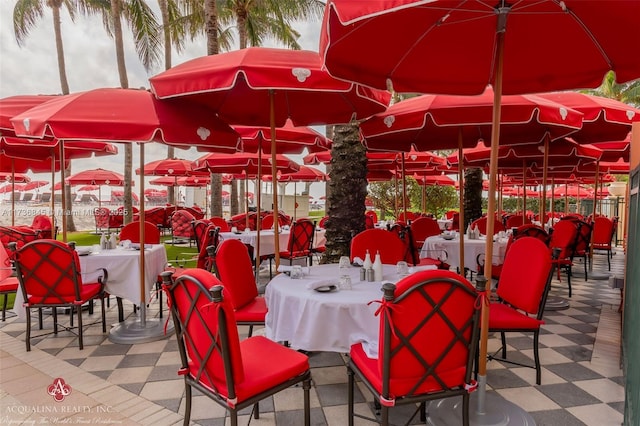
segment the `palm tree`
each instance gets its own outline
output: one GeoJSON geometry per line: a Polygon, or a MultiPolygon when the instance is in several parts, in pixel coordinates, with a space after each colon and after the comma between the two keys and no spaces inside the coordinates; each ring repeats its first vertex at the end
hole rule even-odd
{"type": "MultiPolygon", "coordinates": [[[[75,2],[59,0],[17,0],[14,8],[13,17],[14,31],[17,43],[20,47],[28,35],[31,29],[35,26],[38,19],[43,17],[45,6],[51,8],[55,39],[58,68],[62,94],[64,95],[69,94],[69,86],[67,77],[62,37],[61,32],[61,24],[60,13],[63,6],[66,8],[72,21],[75,21],[76,11],[77,13],[75,2]]],[[[68,202],[68,208],[69,214],[63,214],[63,220],[66,220],[66,229],[72,232],[76,230],[72,212],[72,203],[68,202]]],[[[71,201],[71,192],[70,187],[65,185],[63,190],[65,191],[65,198],[71,201]]],[[[65,175],[71,175],[71,166],[64,170],[65,175]]],[[[80,1],[80,5],[84,2],[80,1]]]]}
{"type": "MultiPolygon", "coordinates": [[[[136,50],[144,66],[148,70],[159,62],[160,41],[159,36],[159,27],[154,14],[144,0],[91,0],[95,5],[97,10],[102,10],[104,21],[108,34],[114,38],[116,50],[116,59],[121,88],[129,88],[125,61],[122,25],[122,18],[128,23],[133,33],[136,50]]],[[[133,157],[131,144],[125,144],[125,158],[124,177],[125,181],[124,192],[124,208],[125,212],[124,223],[129,223],[132,219],[133,214],[132,193],[132,163],[133,157]]]]}
{"type": "Polygon", "coordinates": [[[460,225],[460,231],[464,232],[469,224],[482,216],[482,191],[483,171],[479,168],[468,168],[465,170],[464,183],[464,217],[465,223],[460,225]]]}
{"type": "Polygon", "coordinates": [[[340,256],[349,255],[351,236],[365,230],[365,200],[367,193],[367,161],[365,153],[365,148],[360,141],[358,124],[334,125],[333,136],[332,155],[327,194],[327,213],[330,219],[326,222],[326,251],[321,262],[328,263],[337,263],[340,256]]]}
{"type": "Polygon", "coordinates": [[[601,86],[597,89],[584,91],[587,93],[613,99],[632,105],[636,107],[640,107],[640,80],[636,80],[622,84],[618,84],[615,79],[615,73],[611,71],[606,74],[606,75],[601,86]]]}

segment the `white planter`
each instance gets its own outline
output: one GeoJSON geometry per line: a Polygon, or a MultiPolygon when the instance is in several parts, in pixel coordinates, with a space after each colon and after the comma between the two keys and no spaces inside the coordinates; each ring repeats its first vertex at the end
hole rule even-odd
{"type": "Polygon", "coordinates": [[[627,182],[613,182],[608,185],[609,194],[616,197],[624,197],[626,193],[627,182]]]}

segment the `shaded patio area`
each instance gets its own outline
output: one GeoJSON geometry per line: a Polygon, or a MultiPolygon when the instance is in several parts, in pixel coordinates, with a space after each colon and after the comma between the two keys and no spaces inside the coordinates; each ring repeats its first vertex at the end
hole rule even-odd
{"type": "MultiPolygon", "coordinates": [[[[33,340],[31,352],[24,352],[25,324],[10,318],[0,325],[0,394],[3,419],[25,422],[57,418],[75,422],[169,425],[182,424],[184,408],[184,382],[177,372],[180,360],[174,335],[162,341],[132,345],[112,344],[96,325],[85,330],[85,350],[78,350],[77,337],[66,332],[33,340]],[[62,378],[72,389],[63,402],[55,402],[46,390],[58,378],[62,378]]],[[[488,362],[488,390],[518,405],[530,413],[538,425],[618,425],[622,423],[624,408],[624,379],[620,364],[620,291],[611,288],[607,280],[588,280],[574,275],[572,281],[573,293],[568,310],[545,312],[545,323],[540,339],[542,385],[535,386],[535,370],[493,361],[488,362]]],[[[347,425],[347,378],[344,355],[332,353],[310,353],[313,383],[311,391],[311,420],[314,425],[347,425]]],[[[302,391],[294,387],[260,403],[260,419],[251,419],[253,425],[298,425],[302,423],[302,391]]],[[[195,393],[191,424],[204,425],[225,425],[225,411],[205,397],[195,393]]],[[[509,359],[530,361],[532,357],[530,337],[507,336],[509,359]]],[[[362,412],[374,410],[371,395],[362,388],[356,395],[356,410],[362,412]]],[[[611,275],[623,276],[624,254],[619,246],[612,260],[611,275]]],[[[550,295],[569,298],[564,274],[560,283],[554,278],[550,295]]],[[[595,255],[593,270],[607,271],[606,256],[595,255]]],[[[409,410],[398,407],[392,410],[392,422],[402,422],[409,410]]],[[[113,302],[108,312],[108,324],[117,322],[117,310],[113,302]]],[[[499,347],[499,336],[489,340],[490,354],[499,347]]],[[[150,315],[157,314],[157,301],[150,304],[150,315]]],[[[248,424],[249,411],[239,418],[241,424],[248,424]]],[[[125,314],[133,315],[132,305],[125,305],[125,314]]],[[[246,335],[248,327],[240,327],[241,337],[246,335]]],[[[573,268],[577,271],[583,267],[578,263],[573,268]]],[[[370,424],[359,420],[355,424],[370,424]]]]}

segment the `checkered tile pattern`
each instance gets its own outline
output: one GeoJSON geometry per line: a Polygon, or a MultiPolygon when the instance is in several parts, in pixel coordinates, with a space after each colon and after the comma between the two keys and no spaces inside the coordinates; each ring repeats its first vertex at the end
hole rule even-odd
{"type": "MultiPolygon", "coordinates": [[[[539,425],[586,425],[601,426],[622,424],[624,408],[624,379],[620,365],[620,290],[611,288],[608,280],[598,280],[576,276],[572,278],[573,290],[569,309],[545,312],[545,324],[539,341],[542,367],[542,385],[535,386],[535,370],[496,361],[488,362],[488,391],[516,404],[528,412],[539,425]]],[[[149,401],[156,411],[149,411],[155,423],[181,424],[185,401],[183,380],[177,375],[179,356],[175,337],[150,343],[131,345],[112,344],[102,332],[98,324],[85,329],[85,350],[79,351],[76,336],[68,332],[33,339],[32,347],[60,360],[72,370],[87,373],[105,385],[111,385],[129,397],[149,401]]],[[[312,368],[311,415],[313,425],[347,425],[347,391],[346,354],[310,353],[309,357],[312,368]]],[[[250,420],[255,425],[302,425],[302,389],[291,388],[261,403],[259,420],[250,420]]],[[[197,391],[193,402],[192,423],[199,425],[227,425],[224,410],[197,391]]],[[[512,333],[507,335],[508,359],[532,363],[532,341],[530,337],[512,333]]],[[[0,325],[0,337],[3,343],[15,341],[24,348],[25,324],[11,318],[0,325]]],[[[362,387],[356,390],[356,412],[376,414],[371,395],[362,387]]],[[[0,407],[10,403],[5,362],[0,357],[1,373],[0,407]]],[[[565,275],[560,282],[554,279],[550,296],[569,298],[565,275]]],[[[613,259],[611,275],[623,276],[624,255],[620,249],[613,259]]],[[[409,416],[410,407],[392,408],[392,420],[395,425],[409,416]]],[[[133,411],[122,424],[151,423],[149,418],[133,411]]],[[[608,273],[606,257],[595,255],[593,270],[608,273]]],[[[108,324],[117,322],[117,310],[113,303],[108,312],[108,324]]],[[[489,351],[498,351],[499,336],[490,336],[489,351]]],[[[248,424],[250,413],[248,409],[240,418],[240,424],[248,424]]],[[[148,316],[157,314],[157,303],[151,303],[148,316]]],[[[133,316],[132,306],[125,305],[125,312],[133,316]]],[[[583,270],[581,263],[574,266],[576,272],[583,270]]],[[[44,331],[50,330],[51,324],[47,319],[44,331]]],[[[240,331],[245,337],[248,330],[241,326],[240,331]]],[[[34,322],[34,335],[41,333],[34,322]]],[[[358,418],[355,424],[368,424],[358,418]]]]}

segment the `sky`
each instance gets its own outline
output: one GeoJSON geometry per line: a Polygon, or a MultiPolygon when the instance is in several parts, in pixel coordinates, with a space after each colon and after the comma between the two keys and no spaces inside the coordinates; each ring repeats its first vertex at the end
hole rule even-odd
{"type": "MultiPolygon", "coordinates": [[[[32,94],[61,94],[57,64],[51,11],[46,6],[43,17],[37,23],[25,40],[22,46],[18,46],[14,35],[12,18],[15,1],[9,0],[0,0],[0,98],[17,95],[32,94]]],[[[100,18],[77,16],[74,23],[64,9],[61,14],[61,24],[68,82],[71,92],[83,91],[103,87],[119,87],[114,43],[105,31],[100,18]]],[[[148,78],[162,71],[161,66],[147,73],[137,57],[128,27],[123,25],[127,73],[130,87],[149,87],[148,78]]],[[[119,145],[120,155],[86,160],[76,160],[72,162],[72,172],[101,167],[123,173],[123,155],[124,147],[119,145]]],[[[308,50],[318,51],[320,20],[313,22],[301,22],[293,27],[300,33],[299,45],[308,50]]],[[[174,52],[172,62],[175,65],[206,54],[206,43],[203,37],[189,44],[179,55],[174,52]]],[[[145,149],[145,161],[149,162],[166,157],[166,147],[159,144],[146,144],[145,149]]],[[[202,155],[193,149],[187,150],[175,149],[178,158],[195,159],[202,155]]],[[[311,187],[311,195],[317,197],[324,194],[324,184],[314,183],[311,187]]],[[[138,148],[134,147],[134,168],[139,165],[138,148]]],[[[48,180],[50,176],[35,175],[34,178],[48,180]]],[[[149,5],[156,8],[156,1],[150,0],[149,5]]],[[[293,185],[288,185],[287,193],[292,193],[293,185]]],[[[300,160],[300,156],[293,156],[293,160],[300,160]]]]}

